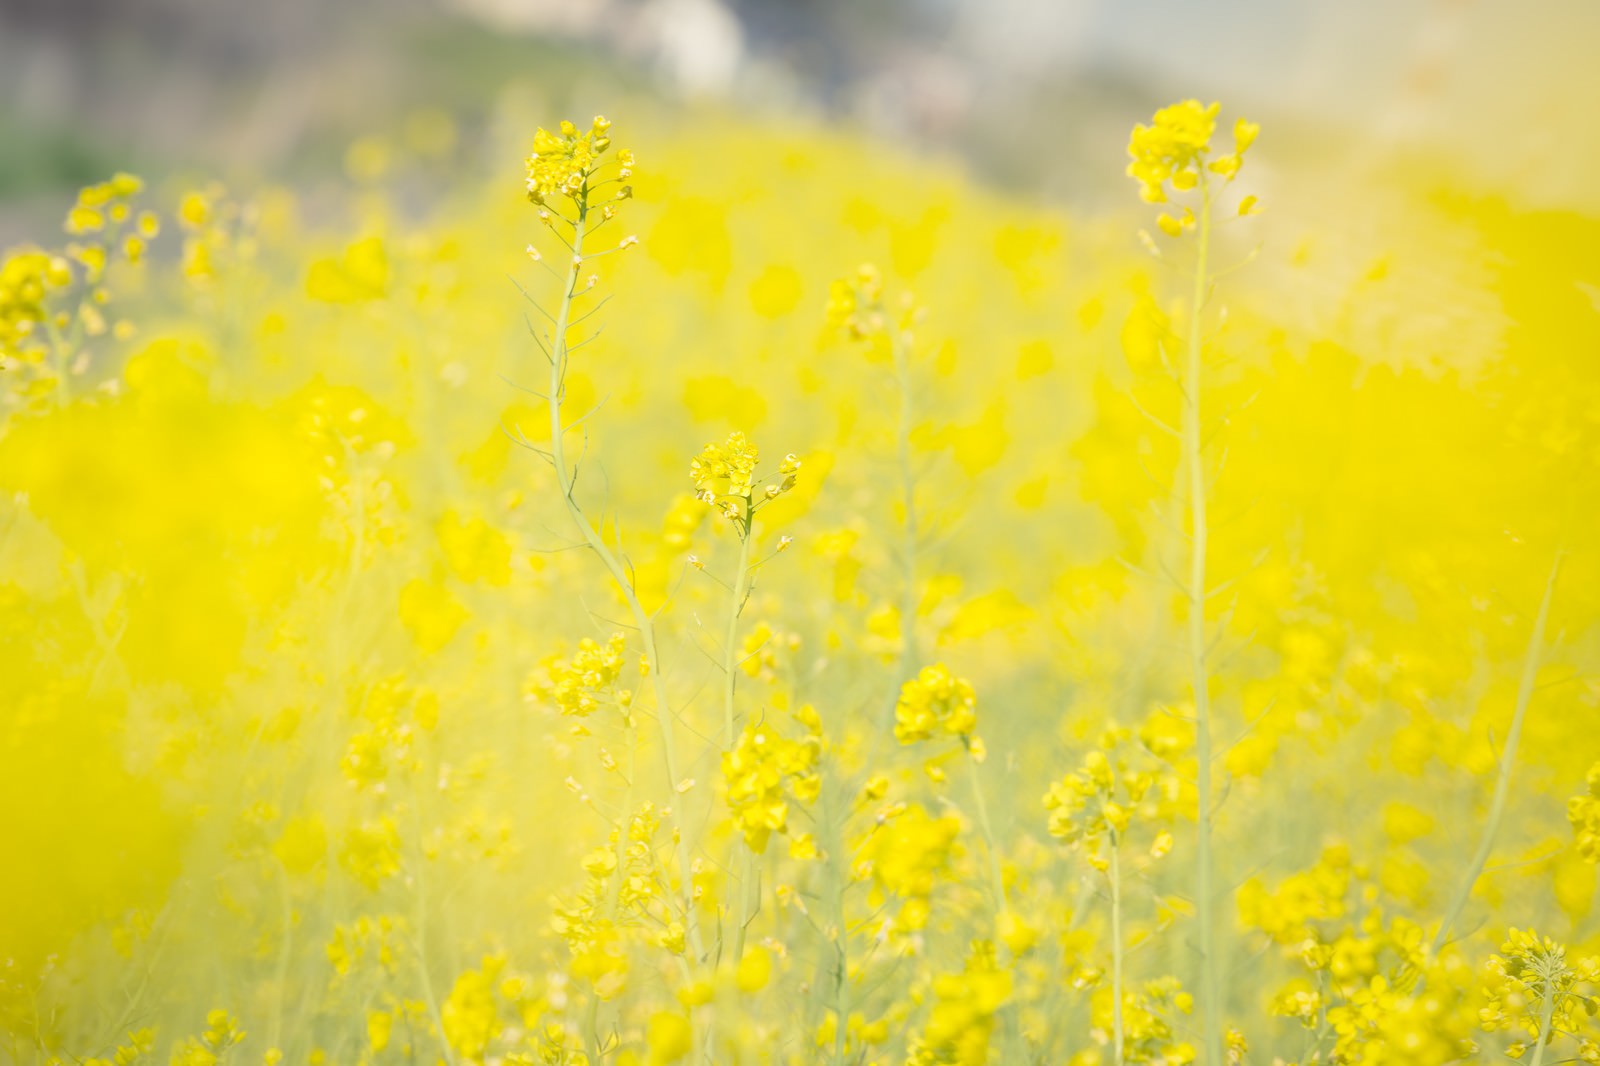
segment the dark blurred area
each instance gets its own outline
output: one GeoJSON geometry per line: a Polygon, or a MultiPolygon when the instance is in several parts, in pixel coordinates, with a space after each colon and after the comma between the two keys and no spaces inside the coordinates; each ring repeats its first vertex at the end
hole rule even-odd
{"type": "Polygon", "coordinates": [[[121,166],[156,176],[174,171],[259,174],[283,179],[336,169],[352,139],[393,128],[419,107],[446,110],[467,132],[484,123],[507,85],[535,86],[559,109],[625,90],[853,126],[925,150],[962,157],[991,181],[1071,203],[1091,201],[1120,168],[1127,127],[1156,105],[1184,95],[1218,99],[1265,122],[1300,165],[1324,167],[1416,150],[1443,153],[1487,184],[1544,203],[1593,208],[1598,198],[1584,175],[1599,159],[1590,104],[1599,85],[1589,53],[1600,40],[1600,3],[1554,0],[1531,7],[1459,0],[1362,0],[1336,5],[1226,0],[587,0],[0,0],[0,239],[12,239],[36,205],[121,166]]]}

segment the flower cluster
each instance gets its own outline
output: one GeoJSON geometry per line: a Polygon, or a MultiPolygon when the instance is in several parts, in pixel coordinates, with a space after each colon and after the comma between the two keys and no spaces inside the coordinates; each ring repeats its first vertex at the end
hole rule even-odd
{"type": "MultiPolygon", "coordinates": [[[[1234,123],[1234,151],[1207,161],[1220,104],[1205,106],[1192,98],[1156,111],[1151,125],[1136,125],[1129,139],[1127,174],[1140,184],[1141,198],[1150,203],[1166,203],[1169,189],[1179,192],[1190,191],[1204,184],[1207,172],[1219,175],[1225,182],[1233,180],[1242,165],[1243,157],[1260,132],[1258,125],[1241,118],[1234,123]]],[[[1195,226],[1196,220],[1192,209],[1187,207],[1180,218],[1163,213],[1158,220],[1163,231],[1173,237],[1195,226]]],[[[1255,202],[1253,197],[1240,204],[1240,214],[1249,213],[1255,202]]]]}
{"type": "Polygon", "coordinates": [[[786,455],[779,466],[780,479],[767,485],[758,493],[755,486],[760,458],[758,449],[742,432],[734,431],[721,443],[709,442],[690,463],[690,475],[697,497],[748,533],[749,519],[761,506],[794,488],[801,462],[793,453],[786,455]]]}
{"type": "Polygon", "coordinates": [[[902,686],[895,709],[894,736],[903,745],[943,736],[957,737],[969,744],[973,744],[976,725],[976,700],[974,690],[968,681],[953,674],[945,664],[929,665],[902,686]]]}
{"type": "Polygon", "coordinates": [[[175,1048],[171,1058],[172,1066],[217,1066],[227,1051],[242,1041],[246,1034],[238,1026],[237,1019],[224,1009],[213,1009],[206,1015],[206,1030],[198,1037],[189,1037],[175,1048]]]}
{"type": "MultiPolygon", "coordinates": [[[[1600,1004],[1592,989],[1600,979],[1600,958],[1588,957],[1569,962],[1565,946],[1531,931],[1512,928],[1498,954],[1491,955],[1486,965],[1485,1004],[1479,1014],[1484,1031],[1520,1031],[1535,1044],[1551,1041],[1558,1033],[1576,1034],[1581,1014],[1593,1015],[1600,1004]]],[[[1520,1057],[1528,1045],[1520,1041],[1507,1050],[1514,1057],[1520,1057]]]]}
{"type": "Polygon", "coordinates": [[[625,832],[613,826],[608,845],[588,852],[581,861],[586,878],[584,887],[572,898],[554,901],[551,929],[566,945],[571,957],[570,973],[594,988],[601,999],[611,999],[622,993],[629,969],[629,946],[646,939],[676,955],[685,950],[685,928],[677,918],[667,916],[661,903],[671,894],[656,854],[662,814],[648,801],[627,818],[625,832]]]}
{"type": "MultiPolygon", "coordinates": [[[[1112,728],[1106,730],[1099,747],[1087,753],[1080,768],[1051,785],[1043,800],[1049,813],[1048,832],[1069,845],[1085,847],[1090,864],[1103,872],[1107,861],[1100,851],[1103,844],[1119,848],[1134,819],[1158,827],[1163,820],[1164,806],[1176,799],[1180,781],[1175,777],[1133,767],[1127,751],[1128,731],[1112,728]]],[[[1150,849],[1151,858],[1161,858],[1171,849],[1173,837],[1166,828],[1157,828],[1150,849]]]]}
{"type": "Polygon", "coordinates": [[[1589,863],[1600,863],[1600,763],[1596,763],[1587,774],[1587,793],[1572,798],[1568,801],[1567,814],[1575,834],[1575,844],[1580,855],[1589,863]]]}
{"type": "Polygon", "coordinates": [[[525,691],[528,697],[554,706],[561,714],[576,717],[586,717],[608,703],[627,709],[632,703],[632,691],[615,687],[625,665],[624,649],[625,637],[617,632],[603,645],[590,638],[583,638],[571,657],[552,656],[543,663],[545,677],[530,679],[525,691]]]}
{"type": "MultiPolygon", "coordinates": [[[[1175,977],[1166,976],[1150,980],[1137,987],[1125,988],[1122,993],[1122,1007],[1125,1032],[1124,1062],[1158,1066],[1195,1063],[1197,1055],[1196,1049],[1178,1034],[1184,1026],[1178,1018],[1193,1011],[1193,998],[1175,977]]],[[[1098,1038],[1106,1039],[1113,1027],[1114,991],[1110,986],[1103,986],[1096,991],[1091,1004],[1091,1020],[1098,1038]]]]}
{"type": "Polygon", "coordinates": [[[830,285],[826,313],[827,324],[833,329],[845,329],[854,339],[861,339],[880,333],[887,324],[883,304],[884,288],[881,271],[874,264],[862,264],[851,277],[834,280],[830,285]]]}
{"type": "Polygon", "coordinates": [[[0,264],[0,362],[8,363],[12,361],[33,362],[42,357],[48,346],[47,332],[50,294],[70,286],[74,277],[67,259],[36,248],[19,248],[7,252],[0,264]]]}
{"type": "Polygon", "coordinates": [[[894,806],[881,813],[872,831],[859,850],[862,865],[856,872],[870,877],[879,890],[904,901],[893,925],[900,930],[920,930],[927,921],[934,889],[955,856],[962,827],[960,819],[954,814],[932,815],[920,805],[894,806]]]}
{"type": "MultiPolygon", "coordinates": [[[[555,134],[543,128],[537,129],[532,152],[526,160],[526,190],[530,202],[543,205],[560,198],[568,199],[580,210],[587,210],[589,194],[595,188],[592,179],[602,162],[601,157],[613,146],[608,133],[612,123],[603,116],[595,116],[588,132],[582,132],[571,121],[562,121],[555,134]]],[[[631,151],[624,149],[615,153],[619,168],[617,180],[624,182],[631,176],[634,159],[631,151]]],[[[615,199],[625,199],[631,196],[631,187],[623,183],[615,199]]]]}
{"type": "MultiPolygon", "coordinates": [[[[727,786],[727,802],[746,844],[756,854],[764,853],[771,833],[787,834],[789,796],[808,804],[816,799],[822,783],[816,770],[822,747],[820,735],[813,731],[801,740],[788,740],[767,724],[753,724],[745,726],[734,748],[723,753],[720,766],[727,786]]],[[[815,849],[807,834],[792,841],[790,849],[815,854],[815,849]]]]}
{"type": "Polygon", "coordinates": [[[907,1066],[935,1066],[940,1063],[961,1066],[982,1066],[989,1061],[990,1041],[996,1025],[996,1017],[1012,996],[1013,980],[1011,972],[999,965],[994,945],[986,941],[976,941],[961,973],[938,975],[933,984],[934,1001],[927,1025],[920,1040],[913,1043],[907,1066]]]}

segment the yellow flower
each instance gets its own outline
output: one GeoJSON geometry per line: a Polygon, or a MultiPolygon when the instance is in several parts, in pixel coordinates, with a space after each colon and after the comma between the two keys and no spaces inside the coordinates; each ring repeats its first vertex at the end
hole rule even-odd
{"type": "Polygon", "coordinates": [[[772,832],[787,833],[788,797],[791,791],[798,799],[814,799],[820,786],[820,778],[816,772],[821,746],[820,738],[812,734],[798,741],[787,740],[766,724],[745,726],[734,748],[722,754],[721,768],[727,787],[727,801],[746,844],[757,854],[764,852],[772,832]]]}
{"type": "Polygon", "coordinates": [[[918,675],[903,685],[895,710],[895,738],[904,745],[942,735],[970,738],[976,727],[976,704],[974,692],[969,682],[952,674],[945,664],[935,664],[924,668],[918,675]]]}
{"type": "MultiPolygon", "coordinates": [[[[542,205],[561,198],[569,200],[581,211],[587,210],[594,185],[592,180],[601,163],[601,156],[612,146],[608,133],[611,123],[602,116],[596,116],[589,131],[580,133],[574,123],[563,121],[555,134],[541,127],[536,131],[532,153],[526,159],[526,190],[531,202],[542,205]]],[[[633,160],[631,152],[623,150],[615,154],[619,165],[617,180],[622,181],[631,175],[633,160]]],[[[624,199],[631,195],[631,187],[623,185],[613,198],[624,199]]]]}
{"type": "Polygon", "coordinates": [[[563,715],[586,717],[608,703],[626,708],[631,698],[629,691],[615,688],[625,666],[625,636],[616,632],[604,646],[589,638],[580,641],[576,652],[569,658],[553,656],[544,662],[545,678],[530,679],[525,688],[526,696],[552,705],[563,715]]]}
{"type": "MultiPolygon", "coordinates": [[[[1259,125],[1240,119],[1234,125],[1234,152],[1207,162],[1220,104],[1204,105],[1192,99],[1157,110],[1150,126],[1136,125],[1130,137],[1128,152],[1131,160],[1125,172],[1139,183],[1142,199],[1152,203],[1166,202],[1169,191],[1186,191],[1200,186],[1207,170],[1230,182],[1240,168],[1244,154],[1259,134],[1259,125]]],[[[1189,221],[1164,214],[1157,221],[1169,236],[1177,236],[1189,227],[1189,221]]]]}

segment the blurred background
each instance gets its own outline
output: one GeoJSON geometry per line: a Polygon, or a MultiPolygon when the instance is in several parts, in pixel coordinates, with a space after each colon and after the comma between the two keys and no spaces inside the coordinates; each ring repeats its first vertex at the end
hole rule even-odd
{"type": "Polygon", "coordinates": [[[17,240],[54,215],[64,193],[121,166],[155,178],[174,171],[301,180],[341,169],[352,141],[372,135],[402,136],[449,118],[455,162],[471,169],[488,123],[507,94],[544,94],[554,111],[614,100],[620,91],[843,124],[964,161],[988,181],[1079,206],[1092,206],[1109,186],[1122,199],[1118,176],[1129,121],[1174,97],[1216,98],[1272,128],[1283,158],[1314,169],[1374,166],[1423,156],[1456,170],[1451,179],[1515,196],[1524,206],[1588,209],[1600,202],[1592,176],[1600,159],[1592,113],[1600,7],[1591,0],[1547,0],[1531,5],[1449,0],[1358,0],[1337,4],[1289,4],[1268,0],[589,0],[274,0],[5,0],[0,3],[0,240],[17,240]]]}

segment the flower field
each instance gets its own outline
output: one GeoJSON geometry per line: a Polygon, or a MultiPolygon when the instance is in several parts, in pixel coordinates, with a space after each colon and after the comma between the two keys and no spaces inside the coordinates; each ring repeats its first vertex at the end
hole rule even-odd
{"type": "Polygon", "coordinates": [[[1275,146],[1289,132],[1192,99],[1126,118],[1128,163],[1113,200],[1069,209],[994,187],[960,165],[818,125],[631,103],[593,121],[507,109],[483,149],[487,175],[451,173],[454,128],[439,114],[351,148],[344,182],[314,189],[109,176],[65,205],[64,226],[0,254],[0,997],[0,1060],[12,1066],[664,1066],[669,1063],[1020,1066],[1600,1063],[1600,557],[1600,218],[1518,206],[1424,166],[1322,176],[1275,146]]]}

